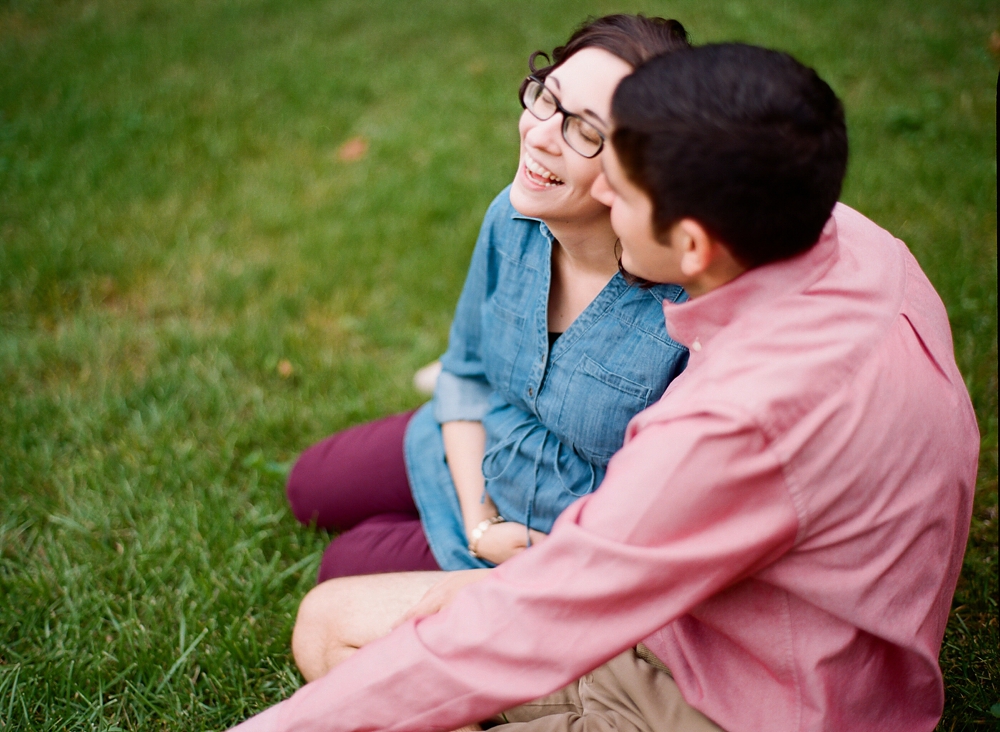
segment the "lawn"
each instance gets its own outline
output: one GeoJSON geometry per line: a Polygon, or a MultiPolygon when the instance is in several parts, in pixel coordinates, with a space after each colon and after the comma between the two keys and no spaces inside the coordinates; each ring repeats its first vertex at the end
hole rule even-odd
{"type": "Polygon", "coordinates": [[[326,537],[298,527],[283,501],[283,477],[298,451],[333,430],[421,403],[409,382],[415,369],[440,354],[482,213],[515,171],[517,86],[530,51],[555,46],[588,14],[636,10],[680,18],[697,42],[735,38],[782,48],[817,68],[843,98],[848,112],[852,158],[843,200],[907,241],[949,307],[958,361],[974,401],[983,438],[976,507],[966,561],[941,656],[949,695],[941,730],[995,729],[1000,711],[997,610],[997,296],[995,110],[1000,13],[986,0],[776,0],[679,0],[672,2],[397,0],[0,0],[0,730],[219,730],[289,694],[301,684],[288,647],[297,601],[312,584],[326,537]]]}

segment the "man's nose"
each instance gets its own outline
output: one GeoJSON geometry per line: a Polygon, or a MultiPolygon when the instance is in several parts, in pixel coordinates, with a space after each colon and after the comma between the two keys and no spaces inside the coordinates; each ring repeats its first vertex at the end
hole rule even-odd
{"type": "Polygon", "coordinates": [[[614,194],[603,171],[594,179],[590,193],[593,198],[603,204],[610,208],[614,200],[614,194]]]}

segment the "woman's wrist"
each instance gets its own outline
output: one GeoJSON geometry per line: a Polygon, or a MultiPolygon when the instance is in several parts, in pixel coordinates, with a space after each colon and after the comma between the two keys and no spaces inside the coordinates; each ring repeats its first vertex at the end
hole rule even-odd
{"type": "Polygon", "coordinates": [[[469,532],[469,538],[468,549],[472,557],[480,559],[482,558],[478,552],[479,542],[487,531],[494,525],[506,521],[501,515],[496,515],[491,517],[484,519],[469,532]]]}
{"type": "Polygon", "coordinates": [[[471,538],[472,533],[482,522],[493,518],[500,513],[490,501],[488,505],[486,502],[481,503],[477,501],[472,507],[462,506],[462,522],[467,540],[471,538]]]}
{"type": "Polygon", "coordinates": [[[463,526],[467,540],[471,538],[472,532],[484,521],[495,517],[500,513],[485,489],[480,491],[473,501],[471,492],[466,492],[463,501],[463,496],[460,492],[459,499],[463,526]]]}

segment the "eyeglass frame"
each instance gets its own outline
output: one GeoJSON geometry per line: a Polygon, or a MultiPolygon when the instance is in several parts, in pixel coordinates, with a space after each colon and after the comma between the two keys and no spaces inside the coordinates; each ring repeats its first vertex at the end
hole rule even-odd
{"type": "Polygon", "coordinates": [[[561,128],[562,137],[568,146],[576,153],[587,159],[592,159],[601,153],[606,142],[606,136],[590,122],[580,115],[569,111],[564,108],[557,97],[545,84],[543,80],[534,75],[528,75],[519,93],[519,101],[522,107],[540,121],[546,121],[552,118],[557,113],[561,113],[564,119],[561,128]],[[567,136],[567,129],[571,118],[578,119],[593,129],[601,140],[596,151],[590,155],[586,155],[575,148],[567,136]],[[525,102],[525,96],[532,81],[538,85],[551,96],[556,108],[552,115],[543,119],[536,114],[525,102]]]}

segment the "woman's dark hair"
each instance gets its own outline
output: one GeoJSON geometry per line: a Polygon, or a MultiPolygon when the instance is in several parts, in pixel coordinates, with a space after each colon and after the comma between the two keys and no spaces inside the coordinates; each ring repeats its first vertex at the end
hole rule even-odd
{"type": "MultiPolygon", "coordinates": [[[[551,57],[543,51],[535,51],[529,58],[529,68],[533,76],[543,81],[552,72],[577,52],[586,48],[602,48],[636,68],[654,56],[689,47],[687,32],[679,21],[668,19],[627,14],[613,14],[597,18],[589,18],[574,32],[566,44],[553,49],[551,57]],[[539,57],[545,58],[550,64],[539,68],[534,64],[539,57]]],[[[524,80],[519,91],[519,98],[523,97],[527,80],[524,80]]]]}
{"type": "Polygon", "coordinates": [[[792,257],[809,249],[816,242],[840,194],[848,157],[848,141],[842,105],[830,87],[812,70],[785,53],[742,44],[717,44],[683,50],[648,61],[619,84],[612,101],[612,144],[627,176],[652,198],[654,230],[661,236],[682,218],[693,218],[722,241],[741,264],[752,267],[792,257]]]}

